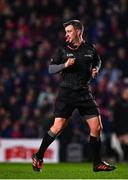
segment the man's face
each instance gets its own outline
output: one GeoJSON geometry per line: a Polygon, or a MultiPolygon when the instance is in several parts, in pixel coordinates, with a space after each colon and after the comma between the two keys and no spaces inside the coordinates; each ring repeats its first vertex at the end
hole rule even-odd
{"type": "Polygon", "coordinates": [[[69,25],[65,27],[65,34],[66,42],[71,43],[73,43],[78,37],[78,30],[77,30],[72,26],[74,25],[69,25]]]}
{"type": "Polygon", "coordinates": [[[126,88],[123,92],[123,94],[122,95],[124,100],[128,101],[128,88],[126,88]]]}

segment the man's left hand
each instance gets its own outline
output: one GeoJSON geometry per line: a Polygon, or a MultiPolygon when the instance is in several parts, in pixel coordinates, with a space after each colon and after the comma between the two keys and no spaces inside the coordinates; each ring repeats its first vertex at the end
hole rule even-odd
{"type": "Polygon", "coordinates": [[[92,68],[92,78],[95,78],[97,76],[98,72],[98,68],[92,68]]]}

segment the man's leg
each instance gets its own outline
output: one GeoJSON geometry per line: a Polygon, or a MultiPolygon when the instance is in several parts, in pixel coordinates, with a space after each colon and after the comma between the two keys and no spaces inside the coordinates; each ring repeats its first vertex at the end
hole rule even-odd
{"type": "Polygon", "coordinates": [[[87,120],[88,126],[89,124],[90,132],[90,143],[92,156],[93,164],[93,170],[96,171],[110,171],[115,169],[115,167],[108,164],[104,162],[102,162],[100,152],[101,146],[100,135],[102,130],[102,126],[101,117],[99,116],[94,116],[96,117],[92,117],[87,120]]]}
{"type": "Polygon", "coordinates": [[[37,153],[33,155],[32,160],[33,158],[33,169],[36,171],[40,171],[42,163],[43,163],[43,160],[44,154],[49,145],[54,141],[56,136],[59,135],[66,125],[67,121],[67,119],[63,118],[55,118],[54,124],[53,125],[48,132],[45,133],[41,144],[37,153]]]}
{"type": "Polygon", "coordinates": [[[126,133],[124,134],[119,136],[119,140],[121,144],[124,154],[124,160],[128,161],[128,133],[126,133]]]}
{"type": "Polygon", "coordinates": [[[91,148],[92,158],[94,165],[95,165],[101,162],[100,151],[101,145],[100,136],[102,129],[102,125],[101,120],[99,116],[94,116],[96,117],[89,118],[87,121],[88,124],[90,129],[90,144],[91,148]]]}

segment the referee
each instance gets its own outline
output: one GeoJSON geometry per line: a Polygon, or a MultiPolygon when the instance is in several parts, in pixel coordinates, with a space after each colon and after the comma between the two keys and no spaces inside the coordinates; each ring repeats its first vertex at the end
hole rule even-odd
{"type": "Polygon", "coordinates": [[[71,116],[73,111],[77,108],[79,111],[80,115],[84,117],[89,126],[90,130],[90,142],[93,164],[93,171],[97,172],[98,171],[111,171],[115,169],[115,167],[101,160],[100,153],[100,137],[102,126],[99,108],[93,96],[89,90],[89,83],[91,79],[96,77],[101,65],[101,61],[99,56],[95,48],[90,44],[84,41],[83,36],[82,38],[84,29],[83,24],[78,20],[71,20],[65,23],[64,22],[65,34],[65,38],[66,44],[62,47],[58,47],[55,52],[52,58],[51,57],[51,62],[49,68],[49,74],[61,73],[62,81],[60,85],[59,93],[55,105],[54,116],[55,118],[54,123],[48,132],[46,132],[44,136],[38,152],[32,156],[33,165],[33,170],[40,171],[42,167],[43,163],[43,157],[45,152],[47,148],[63,130],[67,123],[68,118],[71,116]]]}

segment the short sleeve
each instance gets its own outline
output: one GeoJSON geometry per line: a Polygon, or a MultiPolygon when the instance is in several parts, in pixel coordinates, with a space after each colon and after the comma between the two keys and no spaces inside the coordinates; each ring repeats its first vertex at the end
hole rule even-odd
{"type": "Polygon", "coordinates": [[[51,60],[50,64],[61,64],[62,58],[62,50],[59,46],[59,48],[57,48],[51,58],[51,60]]]}
{"type": "Polygon", "coordinates": [[[96,49],[94,49],[94,56],[93,67],[98,67],[99,70],[101,66],[101,59],[96,49]]]}

